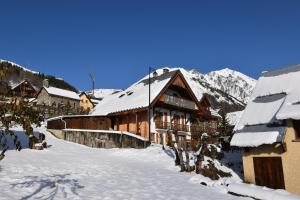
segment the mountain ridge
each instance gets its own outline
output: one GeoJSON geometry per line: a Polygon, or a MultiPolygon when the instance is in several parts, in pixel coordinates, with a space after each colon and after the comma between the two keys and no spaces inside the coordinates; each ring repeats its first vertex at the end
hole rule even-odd
{"type": "MultiPolygon", "coordinates": [[[[256,83],[256,80],[238,71],[233,70],[227,67],[223,69],[209,72],[204,74],[195,69],[189,70],[179,67],[164,67],[157,70],[169,69],[167,70],[180,70],[190,85],[199,100],[201,100],[203,93],[207,95],[214,109],[223,108],[228,112],[243,110],[248,101],[256,83]]],[[[10,86],[29,78],[33,84],[39,88],[41,88],[43,79],[48,78],[51,86],[78,92],[76,88],[62,79],[49,75],[45,75],[39,72],[33,71],[29,69],[10,61],[0,59],[0,69],[9,66],[13,68],[13,72],[4,78],[4,81],[10,86]]],[[[112,93],[122,91],[119,89],[95,89],[95,97],[104,98],[112,93]]],[[[91,90],[86,93],[92,94],[91,90]]]]}

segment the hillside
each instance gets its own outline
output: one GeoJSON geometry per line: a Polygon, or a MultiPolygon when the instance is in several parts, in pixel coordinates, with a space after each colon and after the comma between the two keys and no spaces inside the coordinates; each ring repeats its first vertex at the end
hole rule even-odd
{"type": "Polygon", "coordinates": [[[49,79],[49,84],[52,86],[77,92],[78,92],[76,88],[62,79],[61,78],[57,78],[53,76],[49,75],[45,75],[42,73],[33,71],[17,64],[9,61],[4,60],[0,60],[0,70],[5,68],[9,69],[8,74],[7,73],[3,80],[8,86],[12,87],[18,84],[24,80],[25,79],[29,80],[38,90],[42,87],[42,83],[44,79],[49,79]]]}

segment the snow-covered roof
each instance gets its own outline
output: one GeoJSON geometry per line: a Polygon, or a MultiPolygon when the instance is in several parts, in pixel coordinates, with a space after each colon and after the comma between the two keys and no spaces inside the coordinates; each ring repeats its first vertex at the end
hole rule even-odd
{"type": "MultiPolygon", "coordinates": [[[[124,91],[109,95],[101,101],[96,106],[91,115],[105,115],[118,112],[135,109],[144,108],[148,106],[149,100],[149,83],[148,76],[146,76],[140,80],[132,85],[124,91]]],[[[150,91],[151,89],[150,102],[151,102],[159,95],[162,90],[172,78],[178,70],[174,70],[164,73],[163,74],[163,70],[157,70],[157,75],[155,76],[151,73],[150,91]]]]}
{"type": "Polygon", "coordinates": [[[85,93],[89,95],[95,94],[93,95],[94,97],[99,99],[100,98],[102,99],[109,95],[114,94],[112,93],[117,93],[122,91],[124,90],[118,89],[93,89],[95,90],[86,91],[85,93]]]}
{"type": "Polygon", "coordinates": [[[259,79],[255,89],[245,110],[240,121],[235,127],[236,133],[233,137],[231,144],[237,146],[246,146],[252,142],[256,137],[260,142],[256,142],[257,146],[268,143],[270,144],[282,139],[278,134],[281,133],[278,126],[274,126],[274,124],[281,124],[284,119],[300,119],[300,90],[298,84],[300,81],[300,65],[295,65],[285,68],[279,69],[264,73],[262,75],[259,79]],[[247,131],[248,126],[252,126],[257,127],[257,125],[267,125],[265,131],[262,131],[254,129],[251,132],[247,131]],[[277,130],[269,131],[270,127],[277,130]]]}
{"type": "Polygon", "coordinates": [[[227,116],[226,114],[229,123],[231,126],[235,126],[239,121],[244,111],[234,111],[236,112],[227,113],[227,116]]]}
{"type": "Polygon", "coordinates": [[[43,87],[50,95],[54,95],[63,97],[77,100],[81,100],[80,99],[79,95],[75,92],[68,90],[58,88],[54,87],[50,87],[52,86],[48,87],[43,87]]]}
{"type": "Polygon", "coordinates": [[[16,83],[12,83],[11,86],[12,91],[13,90],[22,84],[27,81],[27,82],[31,84],[31,85],[37,92],[38,88],[37,87],[30,83],[30,81],[26,80],[23,80],[23,81],[16,83]]]}
{"type": "Polygon", "coordinates": [[[231,141],[231,145],[233,146],[246,147],[256,147],[265,144],[271,144],[283,141],[286,128],[287,127],[281,126],[268,127],[267,125],[258,125],[256,126],[251,126],[245,127],[243,131],[235,133],[231,141]]]}

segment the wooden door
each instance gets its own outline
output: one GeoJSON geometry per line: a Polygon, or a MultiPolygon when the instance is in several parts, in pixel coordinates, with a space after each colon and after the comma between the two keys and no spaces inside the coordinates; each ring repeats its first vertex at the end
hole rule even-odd
{"type": "Polygon", "coordinates": [[[174,127],[176,131],[178,128],[178,124],[179,116],[178,115],[174,115],[173,119],[174,117],[174,127]]]}
{"type": "Polygon", "coordinates": [[[168,122],[168,116],[166,112],[164,114],[164,122],[163,123],[164,129],[167,129],[168,128],[167,124],[168,122]]]}
{"type": "Polygon", "coordinates": [[[282,162],[281,157],[254,157],[253,160],[254,164],[255,180],[256,184],[260,186],[264,186],[275,189],[285,189],[284,178],[283,173],[282,162]]]}

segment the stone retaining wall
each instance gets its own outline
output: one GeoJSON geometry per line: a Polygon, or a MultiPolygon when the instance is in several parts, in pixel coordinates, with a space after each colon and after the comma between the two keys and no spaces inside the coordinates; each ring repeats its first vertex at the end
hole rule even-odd
{"type": "Polygon", "coordinates": [[[48,129],[49,133],[50,132],[58,138],[73,142],[91,147],[98,148],[146,148],[148,144],[148,142],[132,136],[121,133],[123,132],[113,131],[90,131],[86,130],[82,131],[78,130],[58,130],[48,129]]]}

